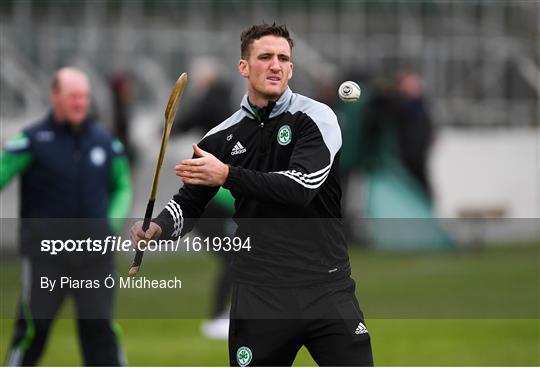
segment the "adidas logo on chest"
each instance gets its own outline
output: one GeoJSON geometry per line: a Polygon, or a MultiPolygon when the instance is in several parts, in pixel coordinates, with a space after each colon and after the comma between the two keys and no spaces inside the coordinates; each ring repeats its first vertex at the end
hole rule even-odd
{"type": "Polygon", "coordinates": [[[241,154],[246,152],[247,151],[245,147],[238,141],[237,142],[234,146],[231,152],[231,154],[232,156],[241,154]]]}

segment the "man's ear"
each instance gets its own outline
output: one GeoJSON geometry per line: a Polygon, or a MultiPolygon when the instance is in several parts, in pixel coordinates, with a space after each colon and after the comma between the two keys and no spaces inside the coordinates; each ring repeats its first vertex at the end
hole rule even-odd
{"type": "Polygon", "coordinates": [[[57,95],[58,92],[51,90],[49,92],[49,100],[52,106],[54,106],[56,105],[57,95]]]}
{"type": "Polygon", "coordinates": [[[289,80],[292,78],[293,74],[293,63],[290,64],[291,69],[290,73],[288,77],[288,81],[289,80]]]}
{"type": "Polygon", "coordinates": [[[244,78],[248,78],[249,76],[249,66],[248,61],[244,59],[240,59],[238,67],[238,69],[240,73],[244,78]]]}

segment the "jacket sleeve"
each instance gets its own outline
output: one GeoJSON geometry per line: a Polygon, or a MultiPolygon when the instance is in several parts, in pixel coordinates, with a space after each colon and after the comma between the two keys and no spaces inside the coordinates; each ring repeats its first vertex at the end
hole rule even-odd
{"type": "Polygon", "coordinates": [[[14,177],[24,172],[30,165],[32,161],[32,154],[30,148],[30,140],[25,134],[21,134],[7,141],[4,148],[0,154],[0,190],[4,188],[14,177]]]}
{"type": "Polygon", "coordinates": [[[264,202],[301,206],[307,206],[313,199],[331,171],[334,159],[341,146],[341,132],[335,115],[329,107],[321,104],[315,111],[300,123],[301,125],[299,135],[294,146],[287,170],[276,172],[263,172],[231,166],[224,187],[230,190],[233,194],[255,199],[264,202]]]}
{"type": "MultiPolygon", "coordinates": [[[[190,185],[186,184],[179,189],[178,193],[176,193],[157,217],[152,220],[160,226],[162,230],[161,239],[175,239],[191,231],[205,210],[208,203],[218,191],[220,187],[211,187],[190,185]]],[[[213,150],[207,146],[204,141],[199,142],[199,146],[205,150],[210,152],[213,150]]]]}
{"type": "Polygon", "coordinates": [[[114,231],[117,233],[121,230],[123,223],[128,216],[132,200],[132,189],[130,172],[128,160],[124,154],[124,149],[122,143],[118,140],[114,140],[112,144],[114,155],[111,163],[111,167],[109,183],[109,196],[108,217],[114,231]]]}
{"type": "Polygon", "coordinates": [[[173,197],[157,217],[152,220],[160,226],[162,230],[161,238],[166,239],[175,239],[191,231],[194,226],[204,211],[209,201],[218,191],[219,187],[209,187],[189,185],[184,185],[173,197]]]}

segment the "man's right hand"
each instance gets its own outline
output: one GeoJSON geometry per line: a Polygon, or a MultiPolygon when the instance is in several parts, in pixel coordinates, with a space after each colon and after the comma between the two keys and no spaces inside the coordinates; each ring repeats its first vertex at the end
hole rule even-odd
{"type": "Polygon", "coordinates": [[[162,230],[160,226],[154,222],[150,222],[149,228],[148,228],[145,233],[142,229],[143,225],[143,221],[138,221],[132,226],[131,231],[131,244],[135,249],[139,250],[139,242],[142,240],[148,241],[151,240],[157,240],[161,236],[162,230]]]}

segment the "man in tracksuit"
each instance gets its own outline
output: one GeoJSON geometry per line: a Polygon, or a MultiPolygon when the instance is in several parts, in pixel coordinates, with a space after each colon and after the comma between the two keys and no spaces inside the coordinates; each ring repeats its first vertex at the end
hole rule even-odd
{"type": "Polygon", "coordinates": [[[73,68],[62,68],[55,75],[50,93],[52,110],[43,120],[28,128],[20,135],[7,142],[0,158],[0,189],[4,187],[16,176],[20,176],[21,253],[23,258],[22,269],[22,296],[7,365],[36,365],[41,357],[51,324],[67,295],[73,295],[78,318],[78,330],[85,365],[122,365],[123,360],[116,334],[117,327],[112,320],[114,290],[101,286],[97,288],[87,284],[83,287],[60,287],[60,279],[65,276],[75,280],[103,280],[109,275],[115,276],[112,253],[75,252],[53,255],[41,251],[41,240],[75,240],[103,238],[111,233],[111,227],[118,229],[129,210],[131,199],[131,184],[128,164],[123,152],[122,144],[87,116],[90,99],[90,86],[87,76],[80,70],[73,68]],[[57,281],[54,290],[44,289],[41,285],[41,277],[57,281]]]}
{"type": "Polygon", "coordinates": [[[265,24],[253,26],[242,33],[241,58],[238,72],[248,80],[248,92],[241,104],[241,109],[208,133],[194,148],[194,158],[185,160],[175,167],[176,173],[185,184],[153,222],[145,234],[139,221],[132,227],[132,240],[180,237],[190,230],[220,186],[230,190],[235,199],[235,219],[238,225],[237,235],[250,245],[234,254],[233,267],[234,284],[229,335],[230,365],[291,365],[299,349],[305,345],[318,365],[373,365],[370,337],[354,293],[355,285],[351,277],[346,243],[343,233],[340,202],[341,193],[338,173],[341,136],[335,113],[325,105],[291,91],[287,84],[292,75],[291,51],[293,44],[286,27],[265,24]]]}

